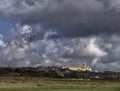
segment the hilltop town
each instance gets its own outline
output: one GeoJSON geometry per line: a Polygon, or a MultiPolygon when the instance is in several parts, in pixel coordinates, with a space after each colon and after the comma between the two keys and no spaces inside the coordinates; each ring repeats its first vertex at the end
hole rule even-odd
{"type": "Polygon", "coordinates": [[[0,70],[0,76],[5,76],[3,77],[8,76],[17,77],[21,76],[26,77],[41,77],[56,78],[75,78],[83,80],[85,79],[90,80],[120,80],[120,72],[104,71],[106,72],[98,72],[94,70],[90,69],[92,68],[85,64],[82,65],[72,66],[51,66],[47,67],[43,66],[33,67],[19,67],[21,68],[17,67],[1,67],[0,70]]]}
{"type": "Polygon", "coordinates": [[[70,66],[63,66],[63,69],[66,68],[73,71],[91,71],[89,72],[93,71],[92,68],[85,63],[82,65],[78,64],[80,65],[70,66]]]}

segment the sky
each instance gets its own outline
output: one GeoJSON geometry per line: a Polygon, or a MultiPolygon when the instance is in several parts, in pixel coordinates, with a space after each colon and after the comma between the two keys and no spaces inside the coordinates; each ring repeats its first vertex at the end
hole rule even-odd
{"type": "Polygon", "coordinates": [[[25,67],[34,66],[32,67],[41,66],[50,66],[55,65],[59,66],[64,65],[74,65],[86,63],[96,70],[101,71],[120,71],[120,35],[120,0],[0,0],[0,57],[0,66],[6,66],[11,65],[17,67],[25,67]]]}
{"type": "Polygon", "coordinates": [[[8,35],[10,32],[10,31],[14,26],[14,24],[5,20],[0,20],[0,33],[4,35],[8,35]]]}

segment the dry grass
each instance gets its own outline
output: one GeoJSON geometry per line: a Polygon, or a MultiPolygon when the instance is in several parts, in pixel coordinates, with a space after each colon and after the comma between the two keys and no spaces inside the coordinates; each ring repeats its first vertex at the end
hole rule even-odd
{"type": "Polygon", "coordinates": [[[120,87],[120,82],[112,82],[102,81],[104,82],[100,81],[82,81],[78,80],[62,79],[57,79],[41,78],[37,78],[21,77],[1,77],[0,80],[0,88],[39,88],[37,87],[42,88],[57,87],[83,87],[81,88],[86,87],[120,87]]]}

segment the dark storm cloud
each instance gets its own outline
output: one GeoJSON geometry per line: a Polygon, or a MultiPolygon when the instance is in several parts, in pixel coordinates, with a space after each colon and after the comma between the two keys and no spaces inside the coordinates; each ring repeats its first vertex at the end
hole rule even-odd
{"type": "Polygon", "coordinates": [[[0,18],[8,20],[17,23],[16,27],[12,29],[10,33],[7,37],[0,35],[0,66],[5,66],[10,64],[14,66],[18,66],[20,67],[27,66],[54,65],[52,64],[61,65],[68,65],[81,64],[85,62],[93,68],[103,71],[104,70],[109,70],[120,71],[120,46],[119,48],[120,42],[120,36],[119,32],[120,28],[119,23],[120,25],[120,0],[0,0],[0,18]],[[49,39],[51,38],[55,38],[57,37],[62,37],[57,39],[49,39]]]}
{"type": "Polygon", "coordinates": [[[118,6],[120,3],[118,4],[119,1],[117,0],[93,0],[4,0],[0,0],[0,12],[1,16],[10,20],[14,20],[23,24],[40,24],[41,27],[49,31],[51,29],[55,29],[56,32],[62,37],[72,37],[83,36],[96,35],[102,33],[111,34],[115,33],[119,33],[120,25],[119,27],[120,21],[120,13],[118,10],[119,6],[118,6]]]}

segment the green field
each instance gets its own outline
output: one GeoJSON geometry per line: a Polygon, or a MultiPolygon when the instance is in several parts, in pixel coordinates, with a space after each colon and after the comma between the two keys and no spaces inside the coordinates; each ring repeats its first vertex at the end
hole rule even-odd
{"type": "Polygon", "coordinates": [[[0,89],[0,91],[120,91],[120,88],[25,88],[23,89],[0,89]]]}
{"type": "Polygon", "coordinates": [[[60,78],[62,79],[50,78],[42,78],[26,77],[0,77],[0,91],[120,91],[120,83],[119,79],[118,81],[112,81],[96,80],[97,81],[91,80],[87,80],[71,79],[64,79],[60,78]]]}

